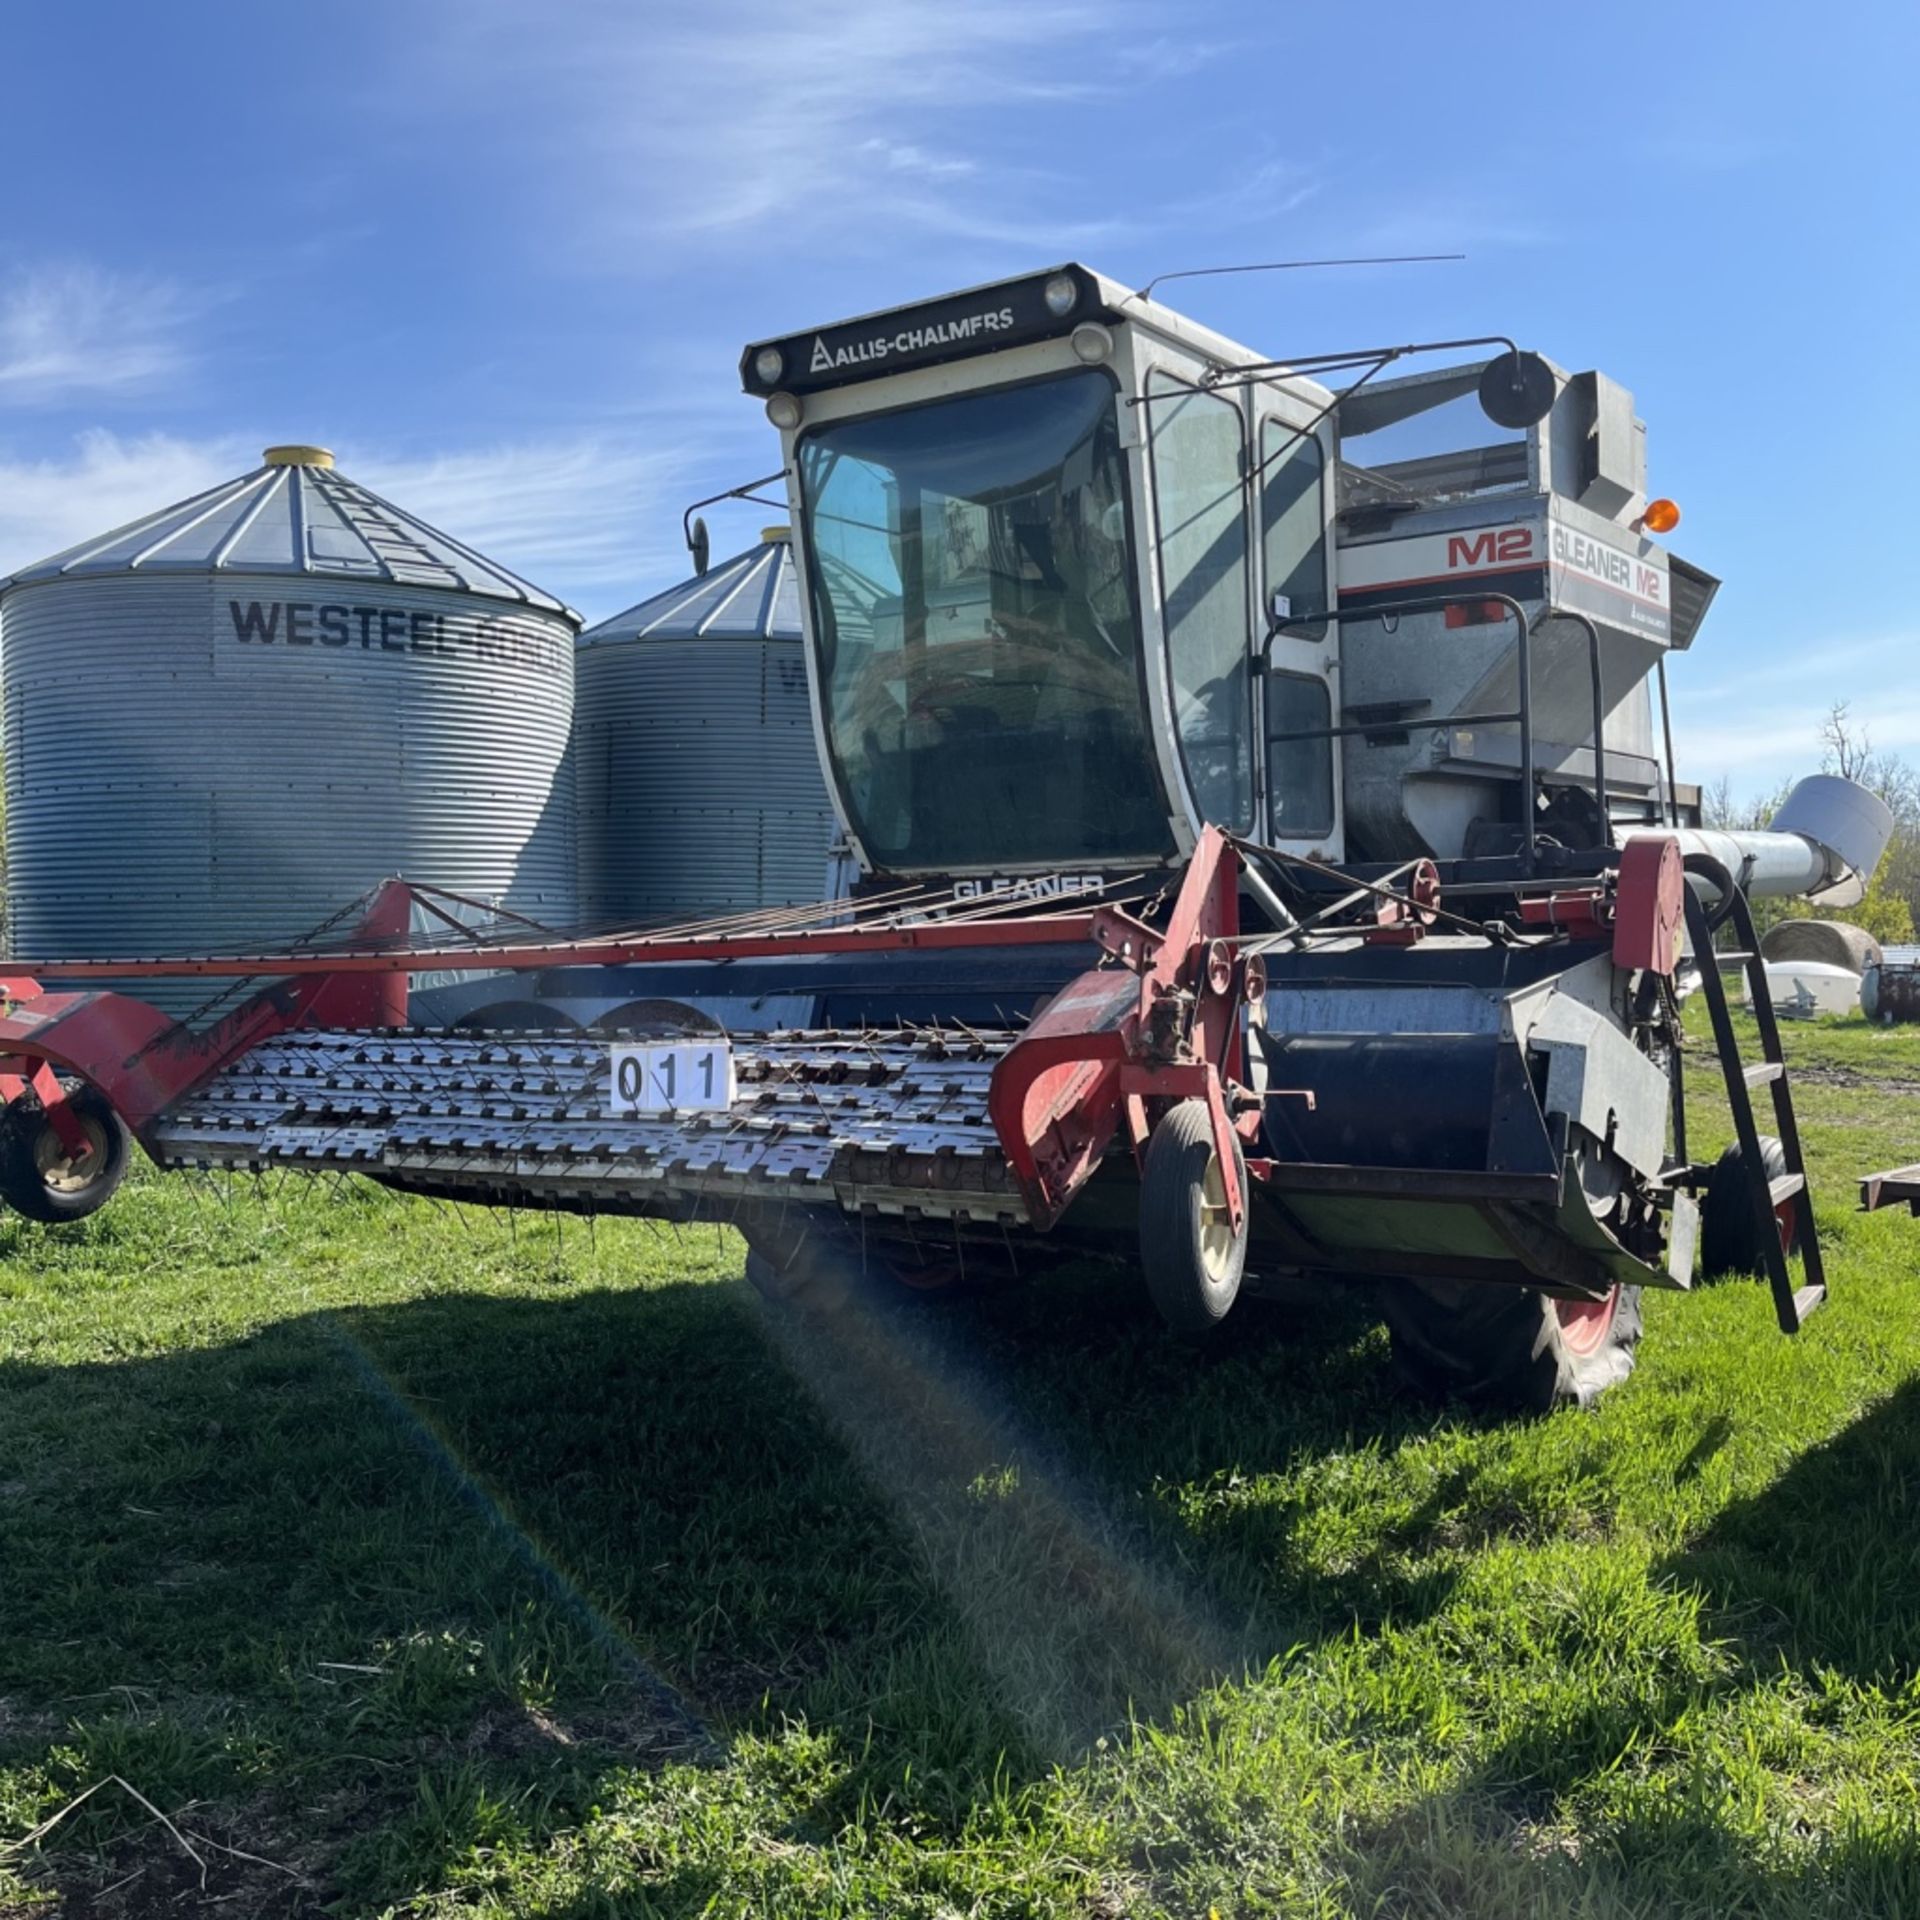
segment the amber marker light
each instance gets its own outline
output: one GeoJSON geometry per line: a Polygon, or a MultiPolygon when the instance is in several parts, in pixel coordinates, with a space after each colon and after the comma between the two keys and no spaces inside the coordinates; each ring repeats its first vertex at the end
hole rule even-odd
{"type": "Polygon", "coordinates": [[[1649,502],[1640,519],[1640,529],[1653,534],[1665,534],[1677,527],[1681,518],[1680,508],[1672,499],[1662,497],[1649,502]]]}

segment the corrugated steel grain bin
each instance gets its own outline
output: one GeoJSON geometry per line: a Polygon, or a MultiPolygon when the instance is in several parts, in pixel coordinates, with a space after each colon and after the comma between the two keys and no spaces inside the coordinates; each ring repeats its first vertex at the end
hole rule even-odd
{"type": "MultiPolygon", "coordinates": [[[[270,448],[260,469],[0,581],[11,952],[23,960],[245,949],[299,938],[382,878],[397,872],[563,924],[576,918],[576,852],[568,746],[578,617],[562,604],[335,472],[323,448],[270,448]]],[[[199,986],[150,993],[168,1002],[205,995],[199,986]]]]}
{"type": "Polygon", "coordinates": [[[575,756],[579,800],[582,910],[589,923],[606,926],[817,900],[823,895],[834,818],[818,763],[809,710],[796,576],[786,529],[769,529],[758,547],[582,633],[578,644],[575,756]]]}

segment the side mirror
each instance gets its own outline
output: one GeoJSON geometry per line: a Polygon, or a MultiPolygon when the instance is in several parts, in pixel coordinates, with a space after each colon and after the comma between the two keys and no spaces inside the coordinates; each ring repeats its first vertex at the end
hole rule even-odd
{"type": "Polygon", "coordinates": [[[1514,349],[1489,361],[1480,375],[1478,394],[1483,411],[1497,426],[1514,431],[1531,427],[1549,414],[1557,397],[1558,383],[1551,366],[1538,354],[1514,349]]]}
{"type": "Polygon", "coordinates": [[[703,517],[697,516],[692,521],[687,541],[696,577],[704,576],[710,565],[710,536],[703,517]]]}

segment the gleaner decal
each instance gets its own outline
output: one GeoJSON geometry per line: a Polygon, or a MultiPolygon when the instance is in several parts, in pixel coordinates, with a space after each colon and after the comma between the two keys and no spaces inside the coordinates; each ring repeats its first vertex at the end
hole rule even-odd
{"type": "Polygon", "coordinates": [[[1666,607],[1666,576],[1663,567],[1649,560],[1637,558],[1589,535],[1556,523],[1552,531],[1552,556],[1556,565],[1586,576],[1597,583],[1662,610],[1666,607]]]}
{"type": "Polygon", "coordinates": [[[813,376],[881,362],[894,355],[909,355],[934,348],[965,344],[985,335],[1011,330],[1015,324],[1014,310],[1008,306],[850,343],[835,349],[829,348],[822,336],[816,334],[807,373],[813,376]]]}
{"type": "Polygon", "coordinates": [[[1096,874],[1054,874],[1048,874],[958,879],[953,882],[952,895],[956,902],[994,900],[1034,901],[1097,894],[1104,888],[1103,876],[1096,874]]]}

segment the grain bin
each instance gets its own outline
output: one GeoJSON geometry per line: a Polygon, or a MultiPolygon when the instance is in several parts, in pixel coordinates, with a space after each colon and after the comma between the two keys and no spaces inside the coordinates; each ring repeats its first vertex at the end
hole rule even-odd
{"type": "Polygon", "coordinates": [[[770,528],[758,546],[585,632],[578,643],[575,754],[579,795],[582,910],[592,924],[634,923],[821,899],[834,821],[812,735],[795,569],[786,528],[770,528]]]}
{"type": "Polygon", "coordinates": [[[257,947],[300,937],[380,879],[396,872],[562,923],[575,916],[575,844],[567,748],[577,617],[566,606],[344,477],[321,448],[275,447],[257,470],[0,580],[10,946],[21,960],[257,947]]]}

